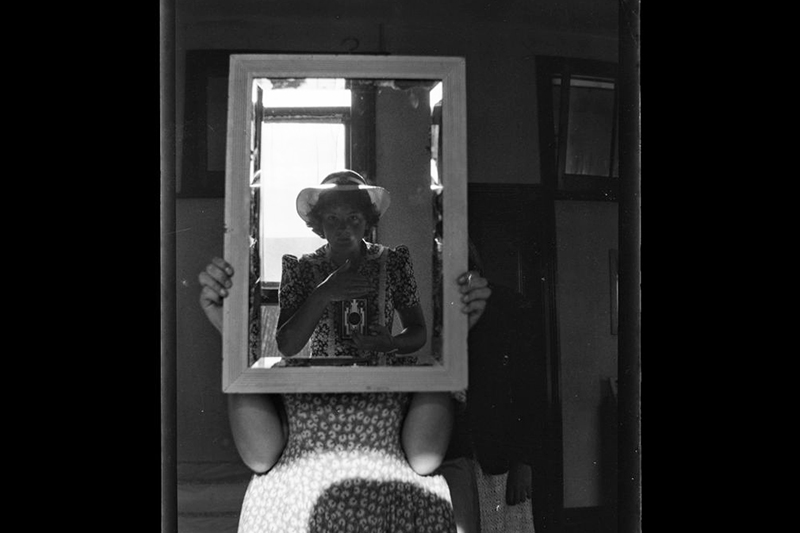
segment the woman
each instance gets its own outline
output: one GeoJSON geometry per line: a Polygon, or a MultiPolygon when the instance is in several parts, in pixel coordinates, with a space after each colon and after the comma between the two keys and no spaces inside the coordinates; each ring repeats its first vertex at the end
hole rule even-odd
{"type": "Polygon", "coordinates": [[[426,327],[408,248],[402,245],[393,249],[367,242],[363,239],[376,225],[389,206],[391,198],[385,189],[367,184],[358,173],[347,170],[329,174],[319,186],[306,188],[299,193],[297,200],[297,213],[315,233],[328,241],[325,246],[298,259],[288,255],[283,257],[283,273],[279,298],[281,311],[279,317],[276,338],[279,351],[286,356],[295,356],[311,338],[311,357],[356,357],[373,364],[386,364],[394,355],[418,351],[426,342],[426,327]],[[401,321],[403,329],[398,335],[391,335],[395,310],[401,321]]]}
{"type": "MultiPolygon", "coordinates": [[[[244,462],[255,472],[245,495],[239,522],[239,533],[278,531],[364,531],[374,532],[417,531],[456,531],[448,487],[441,476],[429,475],[440,465],[448,444],[453,417],[453,403],[448,393],[349,393],[341,394],[228,394],[229,416],[235,443],[244,462]]],[[[386,266],[385,303],[370,295],[382,289],[374,283],[375,249],[362,238],[388,206],[388,194],[367,186],[358,174],[347,170],[324,179],[330,192],[354,189],[368,192],[370,209],[361,209],[336,194],[328,201],[319,189],[303,192],[298,199],[298,213],[315,229],[318,219],[328,244],[304,260],[285,259],[277,340],[282,353],[293,356],[311,339],[313,355],[358,355],[360,350],[379,354],[408,353],[425,344],[425,326],[414,295],[413,272],[406,253],[380,250],[386,266]],[[367,298],[368,331],[351,331],[351,340],[330,329],[336,301],[367,298]],[[404,329],[393,337],[387,316],[390,307],[396,309],[404,329]],[[389,287],[399,279],[405,284],[389,287]]],[[[221,331],[221,306],[231,284],[232,268],[222,259],[214,259],[201,275],[201,304],[211,322],[221,331]]],[[[471,327],[479,318],[491,291],[482,277],[464,274],[458,281],[471,327]]]]}

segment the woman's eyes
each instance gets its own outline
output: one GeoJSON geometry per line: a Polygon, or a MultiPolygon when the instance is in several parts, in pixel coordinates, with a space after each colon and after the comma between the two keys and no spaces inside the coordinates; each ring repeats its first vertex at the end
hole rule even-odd
{"type": "MultiPolygon", "coordinates": [[[[349,223],[359,223],[361,220],[361,216],[357,214],[353,214],[355,215],[350,215],[346,217],[349,223]]],[[[340,218],[335,215],[329,215],[325,217],[325,220],[331,223],[337,222],[340,218]]]]}

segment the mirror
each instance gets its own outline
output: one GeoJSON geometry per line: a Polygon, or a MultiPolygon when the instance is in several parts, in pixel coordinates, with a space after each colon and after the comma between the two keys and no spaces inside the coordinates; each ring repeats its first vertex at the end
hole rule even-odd
{"type": "MultiPolygon", "coordinates": [[[[466,317],[461,313],[456,278],[467,269],[465,68],[463,58],[436,57],[281,55],[246,54],[230,57],[225,210],[225,252],[237,274],[225,307],[223,330],[223,391],[228,392],[327,392],[457,390],[467,386],[466,317]],[[390,206],[364,240],[384,247],[406,246],[428,333],[422,349],[401,356],[367,352],[343,356],[312,347],[312,338],[300,352],[288,358],[279,352],[275,340],[284,257],[324,252],[326,241],[317,236],[298,215],[295,202],[301,189],[318,185],[325,176],[346,167],[359,173],[368,183],[389,190],[390,206]]],[[[343,302],[338,315],[330,312],[328,330],[346,334],[343,317],[350,316],[362,324],[384,313],[361,311],[364,302],[343,302]]],[[[396,290],[383,276],[379,294],[396,290]]],[[[399,332],[400,320],[392,321],[394,333],[399,332]]]]}

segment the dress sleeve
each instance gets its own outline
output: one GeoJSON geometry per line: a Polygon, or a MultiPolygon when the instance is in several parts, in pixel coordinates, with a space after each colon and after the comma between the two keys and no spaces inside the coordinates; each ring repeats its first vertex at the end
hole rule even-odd
{"type": "Polygon", "coordinates": [[[307,297],[305,287],[302,281],[300,261],[295,256],[286,254],[282,258],[282,275],[279,293],[279,306],[282,311],[287,310],[291,312],[296,310],[307,297]]]}
{"type": "Polygon", "coordinates": [[[393,250],[389,250],[388,263],[389,279],[394,289],[393,296],[395,309],[404,309],[412,307],[420,303],[418,288],[408,247],[404,245],[399,245],[393,250]]]}

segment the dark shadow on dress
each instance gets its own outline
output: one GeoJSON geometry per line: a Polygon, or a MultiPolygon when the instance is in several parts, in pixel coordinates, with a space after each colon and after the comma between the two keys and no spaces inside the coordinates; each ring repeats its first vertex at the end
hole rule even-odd
{"type": "Polygon", "coordinates": [[[448,501],[411,483],[396,481],[378,481],[355,478],[341,481],[329,487],[317,501],[311,513],[309,528],[309,533],[398,533],[403,532],[426,533],[452,533],[456,531],[452,507],[448,501]]]}

